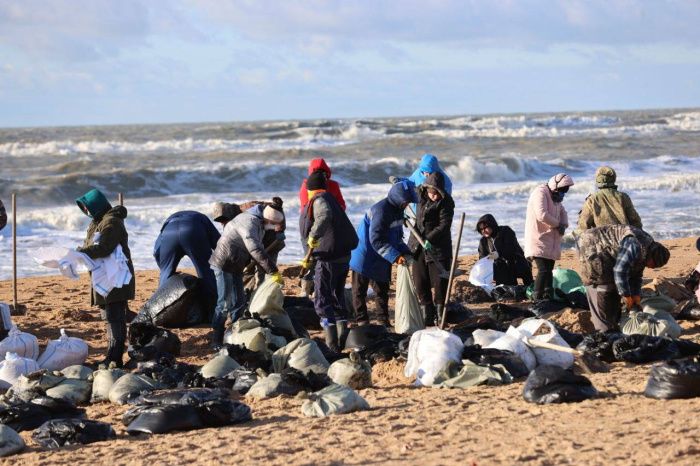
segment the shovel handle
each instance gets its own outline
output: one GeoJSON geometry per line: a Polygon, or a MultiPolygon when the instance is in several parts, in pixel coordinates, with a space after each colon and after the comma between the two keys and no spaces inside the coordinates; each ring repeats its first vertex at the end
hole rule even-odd
{"type": "MultiPolygon", "coordinates": [[[[313,253],[314,248],[309,248],[304,258],[304,262],[308,262],[308,261],[313,253]]],[[[301,280],[305,274],[308,269],[302,266],[299,277],[301,280]]]]}
{"type": "Polygon", "coordinates": [[[571,348],[537,340],[525,337],[524,340],[528,345],[545,349],[549,349],[567,353],[577,356],[581,356],[582,352],[576,349],[571,348]]]}

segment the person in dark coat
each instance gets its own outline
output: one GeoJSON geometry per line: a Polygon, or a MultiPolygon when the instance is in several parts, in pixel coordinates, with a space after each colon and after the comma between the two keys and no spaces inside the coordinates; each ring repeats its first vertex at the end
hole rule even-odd
{"type": "Polygon", "coordinates": [[[447,278],[441,277],[438,262],[445,270],[450,268],[452,257],[451,224],[453,220],[455,204],[451,196],[445,190],[445,179],[440,171],[435,171],[427,176],[419,188],[419,202],[417,207],[415,227],[424,243],[420,244],[412,234],[409,240],[409,245],[416,259],[412,267],[412,274],[417,296],[424,318],[425,327],[434,326],[436,322],[436,317],[441,316],[444,310],[447,282],[447,278]]]}
{"type": "Polygon", "coordinates": [[[382,316],[382,324],[389,326],[388,305],[388,296],[390,284],[392,263],[403,264],[412,260],[409,247],[403,242],[403,224],[404,210],[409,204],[418,202],[414,183],[409,180],[400,180],[392,186],[386,198],[373,205],[365,215],[357,230],[359,240],[358,245],[351,253],[350,268],[352,272],[352,285],[353,303],[359,324],[369,324],[366,301],[368,286],[371,281],[377,293],[377,303],[382,316]]]}
{"type": "Polygon", "coordinates": [[[517,278],[522,279],[523,285],[528,286],[533,282],[531,266],[525,257],[524,252],[518,241],[515,233],[509,226],[499,225],[493,215],[485,214],[477,221],[476,230],[482,237],[479,243],[478,251],[480,259],[489,256],[494,260],[494,280],[497,285],[518,285],[517,278]]]}
{"type": "Polygon", "coordinates": [[[84,213],[89,216],[92,220],[88,227],[84,246],[77,249],[92,259],[96,259],[109,257],[117,246],[121,246],[123,253],[127,259],[132,278],[129,284],[120,288],[114,288],[105,298],[91,288],[91,305],[98,305],[101,309],[101,317],[106,323],[108,346],[106,357],[103,363],[107,365],[112,362],[121,367],[126,339],[126,316],[128,301],[135,298],[135,276],[128,241],[128,235],[124,222],[127,215],[127,209],[123,206],[112,207],[102,192],[94,188],[76,200],[77,204],[84,213]]]}
{"type": "Polygon", "coordinates": [[[0,230],[1,230],[6,226],[8,218],[7,215],[4,205],[0,199],[0,230]]]}
{"type": "Polygon", "coordinates": [[[209,265],[210,256],[220,236],[219,232],[206,215],[195,211],[180,211],[172,215],[165,221],[155,242],[153,255],[160,270],[159,288],[163,286],[171,276],[175,274],[180,260],[185,256],[189,257],[195,268],[197,275],[202,281],[207,296],[212,308],[216,298],[216,284],[214,274],[209,265]]]}
{"type": "Polygon", "coordinates": [[[331,350],[339,351],[343,348],[348,331],[344,292],[346,279],[349,269],[350,252],[358,245],[358,237],[347,215],[333,194],[327,191],[327,181],[323,172],[317,171],[309,176],[306,184],[309,200],[300,217],[300,235],[312,252],[312,258],[302,260],[302,267],[309,268],[310,262],[315,261],[314,288],[314,305],[316,312],[321,319],[321,324],[325,334],[326,343],[331,350]]]}

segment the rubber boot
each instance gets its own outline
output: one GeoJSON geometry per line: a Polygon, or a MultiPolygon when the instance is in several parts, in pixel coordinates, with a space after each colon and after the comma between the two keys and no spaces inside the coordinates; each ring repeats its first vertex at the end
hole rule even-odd
{"type": "Polygon", "coordinates": [[[423,317],[424,325],[427,329],[427,327],[435,326],[435,308],[432,303],[425,305],[420,305],[421,313],[423,317]]]}
{"type": "Polygon", "coordinates": [[[327,325],[323,327],[326,345],[328,346],[330,350],[337,353],[340,352],[339,343],[338,333],[336,325],[327,325]]]}
{"type": "Polygon", "coordinates": [[[338,339],[338,345],[340,350],[344,349],[347,337],[349,333],[348,324],[346,320],[340,320],[336,322],[337,335],[338,339]]]}
{"type": "Polygon", "coordinates": [[[118,321],[116,322],[106,322],[108,341],[107,356],[104,362],[108,364],[110,362],[114,362],[118,368],[123,366],[123,356],[125,348],[126,336],[126,321],[118,321]]]}
{"type": "Polygon", "coordinates": [[[213,333],[212,334],[212,338],[210,346],[215,352],[221,349],[223,345],[223,340],[225,329],[225,316],[223,319],[215,315],[212,324],[213,333]]]}
{"type": "Polygon", "coordinates": [[[435,310],[435,315],[434,319],[435,323],[433,325],[439,326],[440,322],[441,319],[445,311],[445,305],[436,305],[435,310]]]}

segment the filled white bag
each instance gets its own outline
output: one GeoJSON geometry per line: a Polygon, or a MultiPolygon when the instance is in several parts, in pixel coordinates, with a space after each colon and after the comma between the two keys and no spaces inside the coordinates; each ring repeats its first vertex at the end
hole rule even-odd
{"type": "Polygon", "coordinates": [[[437,328],[431,328],[418,331],[413,334],[409,343],[408,358],[404,373],[406,377],[416,377],[416,386],[431,386],[436,375],[451,361],[460,362],[463,346],[461,339],[454,334],[437,328]]]}
{"type": "Polygon", "coordinates": [[[519,356],[530,372],[537,366],[537,360],[534,353],[532,351],[523,341],[523,337],[528,335],[511,326],[504,335],[485,347],[486,348],[491,348],[510,351],[519,356]]]}
{"type": "Polygon", "coordinates": [[[495,330],[487,329],[477,329],[473,331],[472,336],[475,345],[480,345],[483,349],[501,337],[505,335],[505,332],[495,330]]]}
{"type": "Polygon", "coordinates": [[[475,286],[479,286],[489,293],[493,290],[493,269],[494,261],[488,257],[483,258],[478,260],[471,269],[469,277],[469,282],[475,286]]]}
{"type": "MultiPolygon", "coordinates": [[[[529,339],[552,344],[569,348],[568,344],[560,335],[552,323],[544,319],[531,318],[525,320],[519,325],[518,330],[527,336],[529,339]],[[546,331],[542,333],[542,328],[546,331]]],[[[572,354],[560,351],[530,346],[535,356],[538,365],[554,365],[566,369],[570,368],[573,364],[575,358],[572,354]]]]}
{"type": "Polygon", "coordinates": [[[66,333],[64,329],[60,329],[61,336],[56,340],[50,340],[44,352],[39,358],[37,362],[41,368],[51,370],[61,370],[69,366],[76,365],[82,365],[88,357],[88,344],[83,340],[76,337],[69,337],[66,333]]]}
{"type": "Polygon", "coordinates": [[[35,360],[39,357],[39,346],[37,338],[35,336],[25,332],[21,332],[17,327],[13,325],[7,337],[0,341],[0,358],[4,358],[6,353],[14,353],[22,357],[23,357],[35,360]]]}
{"type": "Polygon", "coordinates": [[[16,383],[19,377],[39,370],[40,369],[35,360],[19,356],[14,353],[6,353],[4,360],[0,364],[0,389],[6,389],[16,383]]]}
{"type": "Polygon", "coordinates": [[[420,306],[416,294],[410,271],[408,266],[397,266],[395,310],[395,332],[399,334],[411,334],[424,328],[424,320],[420,306]]]}
{"type": "Polygon", "coordinates": [[[0,318],[2,329],[2,334],[4,335],[12,329],[13,325],[11,317],[11,312],[10,307],[8,304],[0,302],[0,318]]]}

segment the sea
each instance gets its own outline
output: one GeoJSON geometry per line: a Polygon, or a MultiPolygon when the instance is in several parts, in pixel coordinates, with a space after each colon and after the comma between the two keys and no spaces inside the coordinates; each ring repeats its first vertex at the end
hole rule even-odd
{"type": "MultiPolygon", "coordinates": [[[[410,176],[424,152],[435,154],[453,182],[456,212],[452,235],[457,235],[460,213],[467,214],[460,254],[475,254],[479,237],[474,230],[477,217],[491,212],[500,224],[510,225],[522,241],[527,200],[531,190],[559,171],[570,174],[576,183],[563,201],[573,226],[586,196],[595,190],[594,173],[603,164],[617,170],[619,189],[630,195],[648,232],[658,239],[700,235],[700,109],[662,109],[652,110],[302,120],[141,125],[10,128],[0,129],[0,196],[10,214],[10,193],[17,195],[18,273],[20,277],[57,273],[38,264],[32,254],[40,248],[56,246],[74,248],[82,244],[89,219],[77,208],[74,199],[96,186],[115,203],[120,192],[128,211],[126,222],[134,264],[137,269],[157,269],[151,250],[165,218],[179,210],[197,210],[209,215],[214,201],[237,202],[283,197],[288,225],[286,247],[281,253],[280,263],[300,261],[302,250],[297,228],[299,211],[298,190],[311,159],[323,156],[332,169],[332,178],[341,184],[351,222],[357,225],[371,205],[382,199],[389,190],[388,176],[410,176]]],[[[0,232],[0,280],[12,277],[10,224],[0,232]]],[[[567,247],[573,246],[570,228],[565,238],[567,247]]]]}

